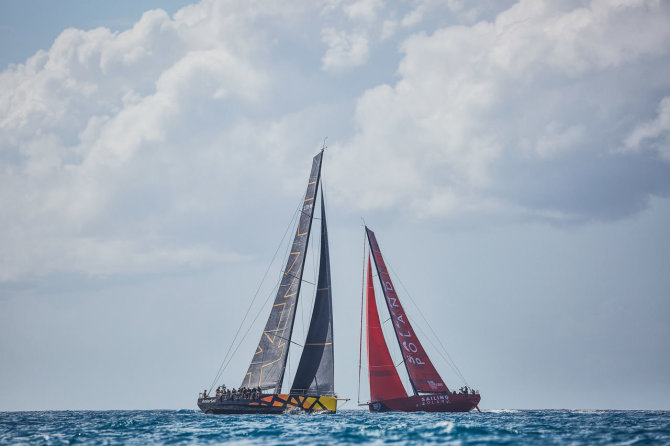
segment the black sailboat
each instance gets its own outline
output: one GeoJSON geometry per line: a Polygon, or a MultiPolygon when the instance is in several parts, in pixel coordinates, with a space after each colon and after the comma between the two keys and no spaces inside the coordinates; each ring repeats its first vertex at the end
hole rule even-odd
{"type": "Polygon", "coordinates": [[[332,413],[336,412],[337,400],[334,391],[334,367],[332,301],[328,240],[324,200],[321,194],[321,242],[319,271],[314,306],[306,340],[293,383],[288,394],[281,393],[296,312],[296,307],[300,293],[303,272],[321,174],[323,150],[313,158],[312,167],[293,242],[272,308],[259,342],[239,391],[233,392],[221,389],[216,395],[208,396],[204,391],[196,403],[204,413],[223,414],[303,412],[321,412],[332,413]]]}

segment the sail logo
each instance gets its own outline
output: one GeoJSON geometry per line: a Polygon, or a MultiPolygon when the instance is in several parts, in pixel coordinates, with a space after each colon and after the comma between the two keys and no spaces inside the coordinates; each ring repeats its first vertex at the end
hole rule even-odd
{"type": "Polygon", "coordinates": [[[411,363],[412,364],[419,365],[423,365],[426,363],[419,358],[407,355],[407,361],[411,363]]]}
{"type": "MultiPolygon", "coordinates": [[[[404,341],[402,344],[405,350],[411,353],[417,353],[418,349],[414,343],[404,341]]],[[[422,365],[426,363],[419,358],[409,355],[407,355],[407,360],[412,364],[418,365],[422,365]]]]}
{"type": "MultiPolygon", "coordinates": [[[[409,352],[411,353],[415,353],[419,352],[417,347],[414,343],[405,341],[402,344],[404,349],[409,352]]],[[[408,361],[412,364],[419,365],[423,365],[426,363],[420,359],[420,358],[409,355],[407,355],[407,361],[408,361]]]]}
{"type": "Polygon", "coordinates": [[[415,353],[419,350],[418,349],[414,343],[407,343],[405,340],[403,343],[403,347],[408,351],[415,353]]]}
{"type": "Polygon", "coordinates": [[[431,395],[427,396],[422,396],[421,398],[422,406],[428,405],[448,403],[449,399],[448,395],[431,395]]]}

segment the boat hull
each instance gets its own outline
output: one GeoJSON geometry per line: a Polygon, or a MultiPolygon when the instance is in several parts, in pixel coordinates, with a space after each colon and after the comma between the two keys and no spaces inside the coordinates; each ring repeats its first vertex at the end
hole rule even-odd
{"type": "Polygon", "coordinates": [[[479,403],[482,397],[478,394],[432,394],[428,395],[416,395],[400,398],[372,402],[368,403],[370,412],[392,412],[396,411],[407,412],[467,412],[473,410],[479,403]]]}
{"type": "Polygon", "coordinates": [[[243,399],[199,398],[197,403],[199,408],[206,414],[271,414],[294,413],[335,413],[337,406],[337,399],[333,397],[323,396],[308,396],[285,394],[273,394],[271,395],[265,395],[259,399],[243,399]]]}

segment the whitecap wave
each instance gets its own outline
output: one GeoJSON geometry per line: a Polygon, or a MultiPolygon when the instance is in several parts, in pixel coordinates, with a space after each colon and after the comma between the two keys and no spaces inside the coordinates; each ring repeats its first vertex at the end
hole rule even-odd
{"type": "Polygon", "coordinates": [[[435,427],[444,427],[443,431],[448,434],[452,432],[455,426],[455,424],[451,421],[440,421],[435,424],[435,427]]]}

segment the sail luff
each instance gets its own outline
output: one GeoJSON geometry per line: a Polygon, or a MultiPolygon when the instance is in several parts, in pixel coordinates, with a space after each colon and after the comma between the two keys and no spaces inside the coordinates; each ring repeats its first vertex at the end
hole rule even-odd
{"type": "Polygon", "coordinates": [[[375,295],[371,263],[368,255],[367,270],[366,309],[366,333],[368,364],[368,374],[370,390],[370,401],[374,402],[389,399],[406,397],[407,394],[392,359],[387,345],[384,336],[378,313],[375,295]]]}
{"type": "Polygon", "coordinates": [[[313,310],[304,347],[294,379],[291,390],[291,394],[326,395],[334,395],[334,357],[332,303],[332,293],[330,275],[329,249],[325,208],[322,191],[321,196],[321,247],[319,272],[313,310]]]}
{"type": "Polygon", "coordinates": [[[366,227],[366,231],[385,299],[393,324],[394,330],[414,392],[447,392],[448,388],[435,368],[413,329],[397,295],[373,231],[366,227]]]}
{"type": "Polygon", "coordinates": [[[305,196],[298,220],[298,225],[288,259],[284,269],[280,285],[262,335],[243,381],[241,387],[269,389],[274,388],[278,391],[282,384],[295,317],[295,310],[301,286],[304,266],[311,228],[314,210],[314,203],[318,190],[323,150],[314,157],[305,196]]]}

